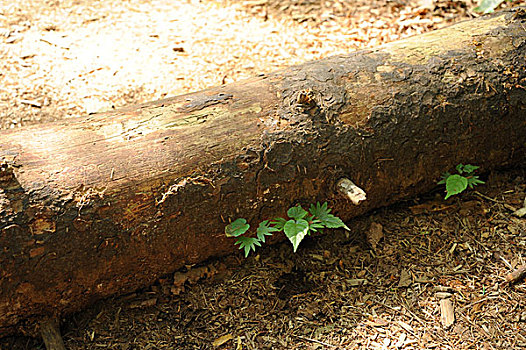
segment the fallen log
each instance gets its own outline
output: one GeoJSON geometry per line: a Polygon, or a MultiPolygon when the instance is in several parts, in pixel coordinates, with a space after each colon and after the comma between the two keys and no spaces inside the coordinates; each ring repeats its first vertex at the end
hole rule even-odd
{"type": "Polygon", "coordinates": [[[328,201],[340,217],[348,219],[364,212],[432,189],[441,173],[462,162],[480,165],[483,170],[524,162],[526,147],[526,50],[525,9],[513,9],[372,49],[313,62],[225,86],[77,119],[0,132],[0,336],[20,331],[35,334],[41,319],[53,319],[87,306],[95,300],[151,284],[158,277],[207,258],[227,254],[237,249],[224,233],[225,224],[240,216],[253,222],[283,214],[291,204],[328,201]],[[358,207],[351,203],[362,201],[361,187],[368,196],[358,207]]]}

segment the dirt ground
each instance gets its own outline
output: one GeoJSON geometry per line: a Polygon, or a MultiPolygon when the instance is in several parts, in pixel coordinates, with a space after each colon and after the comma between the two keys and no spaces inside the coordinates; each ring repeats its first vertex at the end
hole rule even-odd
{"type": "MultiPolygon", "coordinates": [[[[294,255],[288,243],[265,248],[245,260],[241,253],[168,275],[153,286],[122,297],[99,302],[91,308],[63,320],[63,334],[67,349],[513,349],[526,348],[526,283],[507,284],[506,275],[526,263],[526,219],[513,216],[514,211],[526,205],[526,173],[524,169],[483,175],[487,184],[444,202],[442,191],[376,211],[350,222],[351,233],[335,230],[321,237],[309,238],[294,255]],[[453,310],[452,325],[444,325],[442,312],[453,310]]],[[[57,1],[30,0],[17,2],[0,0],[0,128],[10,128],[82,115],[219,85],[306,61],[365,48],[434,29],[475,16],[473,1],[302,0],[102,1],[73,0],[57,1]]],[[[45,349],[38,339],[13,337],[0,340],[0,349],[45,349]]],[[[503,6],[519,5],[526,1],[516,1],[503,6]]]]}

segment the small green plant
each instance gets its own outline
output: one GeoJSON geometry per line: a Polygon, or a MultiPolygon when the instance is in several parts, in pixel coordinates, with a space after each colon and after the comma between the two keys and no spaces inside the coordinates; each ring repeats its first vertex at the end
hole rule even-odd
{"type": "MultiPolygon", "coordinates": [[[[494,11],[499,5],[505,1],[506,0],[480,0],[479,5],[473,9],[473,10],[477,12],[481,12],[484,14],[490,13],[494,11]]],[[[507,0],[510,1],[512,0],[507,0]]]]}
{"type": "Polygon", "coordinates": [[[239,249],[244,249],[245,257],[248,257],[251,250],[255,251],[257,247],[261,246],[261,243],[265,243],[265,237],[271,235],[275,232],[279,232],[283,231],[293,246],[294,253],[303,239],[308,235],[320,229],[329,228],[342,228],[349,229],[340,218],[330,214],[331,210],[326,203],[320,204],[318,201],[316,205],[312,204],[307,212],[299,205],[290,208],[287,212],[289,219],[281,218],[276,218],[271,221],[267,220],[261,222],[257,228],[255,237],[243,236],[249,230],[250,226],[244,218],[239,218],[234,221],[225,227],[225,234],[229,237],[236,237],[235,245],[239,244],[239,249]]]}
{"type": "Polygon", "coordinates": [[[484,183],[484,181],[480,180],[479,177],[474,175],[474,171],[479,168],[479,166],[458,164],[456,167],[458,174],[451,174],[447,172],[442,175],[442,180],[437,183],[440,184],[446,184],[446,193],[445,199],[462,192],[468,188],[473,188],[473,186],[484,183]]]}

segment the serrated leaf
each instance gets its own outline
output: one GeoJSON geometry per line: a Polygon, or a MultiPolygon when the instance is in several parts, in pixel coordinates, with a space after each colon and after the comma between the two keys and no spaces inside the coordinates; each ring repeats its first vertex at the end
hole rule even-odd
{"type": "Polygon", "coordinates": [[[330,214],[325,217],[325,218],[321,220],[321,222],[325,227],[330,228],[338,228],[342,227],[346,229],[346,230],[350,230],[340,218],[335,216],[331,214],[330,214]]]}
{"type": "Polygon", "coordinates": [[[478,176],[472,176],[474,177],[467,178],[468,182],[468,186],[471,188],[473,188],[473,186],[480,184],[484,184],[485,182],[481,180],[480,180],[478,176]]]}
{"type": "Polygon", "coordinates": [[[257,238],[258,238],[260,242],[265,243],[265,236],[271,236],[272,232],[276,232],[280,230],[279,229],[275,227],[271,226],[268,220],[267,220],[260,223],[257,229],[257,238]]]}
{"type": "Polygon", "coordinates": [[[465,173],[472,174],[475,170],[481,168],[478,166],[471,165],[467,164],[469,165],[464,165],[463,169],[465,173]]]}
{"type": "Polygon", "coordinates": [[[453,195],[454,195],[458,194],[462,192],[467,188],[468,184],[468,180],[464,177],[457,174],[453,175],[452,175],[447,179],[446,184],[446,188],[447,194],[444,199],[447,199],[453,195]]]}
{"type": "Polygon", "coordinates": [[[474,8],[474,11],[479,12],[481,12],[485,14],[493,12],[504,0],[481,0],[478,6],[474,8]]]}
{"type": "Polygon", "coordinates": [[[286,224],[287,220],[279,217],[272,220],[271,223],[277,231],[283,231],[284,225],[286,224]]]}
{"type": "Polygon", "coordinates": [[[287,211],[287,215],[291,218],[295,220],[300,220],[304,218],[309,213],[303,209],[300,205],[292,207],[287,211]]]}
{"type": "Polygon", "coordinates": [[[292,244],[293,246],[293,250],[295,253],[298,247],[301,242],[309,232],[309,223],[305,220],[302,219],[298,220],[288,220],[284,226],[284,232],[292,244]]]}
{"type": "Polygon", "coordinates": [[[328,209],[328,205],[326,201],[321,205],[318,201],[315,207],[312,203],[310,209],[310,213],[316,218],[321,220],[327,216],[331,211],[331,209],[328,209]]]}
{"type": "Polygon", "coordinates": [[[309,222],[309,230],[315,232],[317,232],[317,229],[322,229],[326,227],[321,223],[321,220],[315,219],[311,219],[307,222],[309,222]]]}
{"type": "Polygon", "coordinates": [[[254,251],[256,250],[256,246],[261,246],[261,244],[257,238],[251,237],[245,237],[241,236],[243,237],[238,237],[235,243],[236,245],[238,244],[240,245],[239,249],[244,249],[245,258],[246,256],[247,258],[249,254],[251,249],[254,251]]]}
{"type": "Polygon", "coordinates": [[[234,221],[225,227],[225,233],[227,237],[235,237],[239,236],[243,234],[249,229],[250,225],[246,223],[246,219],[240,218],[239,218],[234,221]]]}

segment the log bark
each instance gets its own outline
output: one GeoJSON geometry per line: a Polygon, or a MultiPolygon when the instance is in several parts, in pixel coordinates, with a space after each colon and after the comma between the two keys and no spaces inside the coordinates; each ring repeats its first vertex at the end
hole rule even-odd
{"type": "Polygon", "coordinates": [[[370,210],[433,189],[440,174],[459,163],[478,164],[486,171],[501,166],[524,163],[526,142],[526,30],[524,9],[513,9],[369,50],[317,61],[221,87],[77,119],[0,132],[0,336],[19,331],[35,334],[40,319],[59,316],[81,309],[97,299],[147,286],[160,276],[209,257],[227,254],[237,249],[224,233],[224,226],[231,220],[242,216],[253,222],[283,214],[291,204],[327,201],[344,220],[370,210]],[[367,200],[356,206],[335,188],[342,177],[350,179],[367,193],[367,200]]]}

